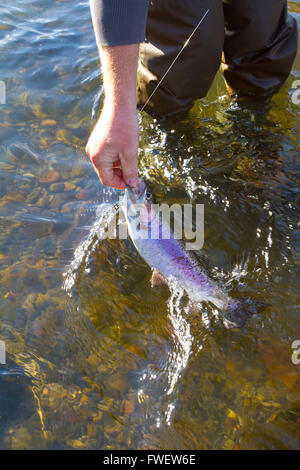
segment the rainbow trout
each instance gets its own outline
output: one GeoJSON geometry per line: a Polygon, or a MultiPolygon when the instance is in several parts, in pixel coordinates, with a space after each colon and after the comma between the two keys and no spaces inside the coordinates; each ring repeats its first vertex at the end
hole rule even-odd
{"type": "Polygon", "coordinates": [[[153,284],[157,281],[172,283],[184,289],[194,306],[204,301],[210,302],[223,312],[223,320],[226,328],[239,328],[243,326],[248,318],[254,314],[261,312],[267,305],[263,302],[244,299],[234,300],[225,291],[221,289],[217,282],[210,277],[193,252],[186,250],[182,241],[174,238],[172,231],[164,225],[164,222],[158,211],[153,210],[153,202],[151,193],[144,182],[140,182],[138,189],[133,190],[128,187],[125,192],[124,205],[124,211],[128,226],[128,232],[139,254],[153,270],[153,284]],[[151,233],[157,233],[156,239],[151,237],[151,233]]]}

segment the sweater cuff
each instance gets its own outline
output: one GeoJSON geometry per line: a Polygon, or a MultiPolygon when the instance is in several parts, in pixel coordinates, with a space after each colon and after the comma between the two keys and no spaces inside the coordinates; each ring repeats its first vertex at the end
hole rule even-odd
{"type": "Polygon", "coordinates": [[[145,36],[146,25],[149,0],[90,0],[90,5],[93,23],[97,44],[99,46],[112,46],[134,44],[144,42],[145,36]]]}

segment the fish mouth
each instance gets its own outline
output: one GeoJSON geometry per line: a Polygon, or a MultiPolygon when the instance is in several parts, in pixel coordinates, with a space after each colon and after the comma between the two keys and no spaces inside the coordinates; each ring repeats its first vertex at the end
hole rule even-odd
{"type": "Polygon", "coordinates": [[[140,181],[138,185],[134,188],[131,187],[127,185],[127,189],[130,199],[132,203],[139,203],[144,197],[145,193],[147,189],[146,184],[142,181],[140,181]]]}

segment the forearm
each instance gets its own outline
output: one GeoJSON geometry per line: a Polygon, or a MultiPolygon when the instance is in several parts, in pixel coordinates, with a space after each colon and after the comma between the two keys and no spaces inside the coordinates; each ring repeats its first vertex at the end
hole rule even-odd
{"type": "Polygon", "coordinates": [[[90,0],[93,21],[96,38],[100,53],[105,95],[103,110],[86,146],[86,151],[91,160],[102,183],[115,188],[124,189],[128,185],[134,188],[138,182],[137,161],[139,138],[139,131],[136,106],[136,87],[139,43],[144,41],[148,4],[148,0],[90,0]]]}
{"type": "Polygon", "coordinates": [[[137,69],[139,45],[134,43],[134,45],[101,47],[100,52],[104,83],[105,95],[104,104],[101,115],[89,139],[86,150],[97,172],[102,183],[108,186],[123,189],[128,185],[132,187],[136,186],[138,180],[137,165],[139,134],[136,105],[136,87],[137,69]]]}
{"type": "Polygon", "coordinates": [[[116,111],[120,108],[132,111],[136,109],[136,91],[137,69],[138,62],[139,44],[131,44],[133,45],[113,46],[105,46],[100,48],[100,53],[103,76],[105,96],[105,101],[104,106],[116,111]]]}

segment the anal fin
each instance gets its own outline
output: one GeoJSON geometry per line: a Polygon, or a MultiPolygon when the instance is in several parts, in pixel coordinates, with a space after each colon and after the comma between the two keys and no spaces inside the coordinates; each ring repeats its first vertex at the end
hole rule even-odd
{"type": "Polygon", "coordinates": [[[167,279],[163,276],[159,270],[155,269],[153,269],[153,271],[151,281],[151,285],[153,288],[167,284],[167,279]]]}

